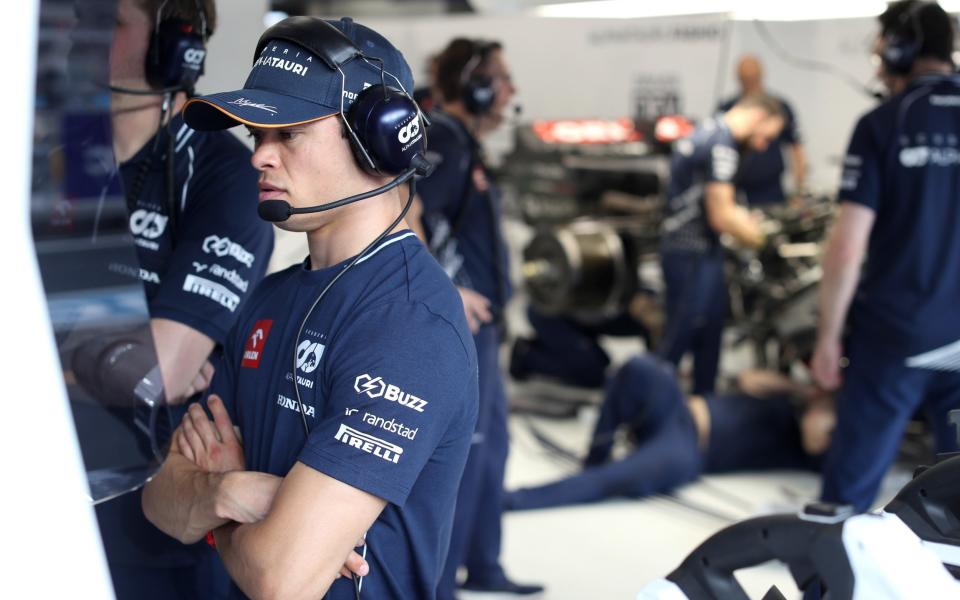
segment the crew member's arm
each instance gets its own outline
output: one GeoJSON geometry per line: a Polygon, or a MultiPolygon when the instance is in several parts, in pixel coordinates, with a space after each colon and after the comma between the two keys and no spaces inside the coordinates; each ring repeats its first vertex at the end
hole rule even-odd
{"type": "Polygon", "coordinates": [[[861,118],[854,130],[845,158],[839,193],[841,204],[822,259],[823,275],[819,289],[819,316],[817,341],[811,367],[813,377],[816,383],[826,390],[836,389],[841,384],[840,363],[842,353],[841,342],[843,327],[856,287],[881,197],[883,161],[872,127],[866,118],[861,118]]]}
{"type": "Polygon", "coordinates": [[[150,521],[162,531],[184,543],[198,542],[209,531],[231,521],[248,523],[260,520],[268,513],[281,479],[272,475],[245,470],[242,445],[223,404],[218,396],[212,395],[207,402],[215,421],[209,421],[199,404],[193,404],[174,434],[168,456],[158,474],[145,486],[142,499],[144,513],[150,521]],[[191,451],[191,444],[196,448],[204,448],[205,452],[191,451]]]}
{"type": "Polygon", "coordinates": [[[806,190],[806,178],[807,164],[804,147],[802,143],[798,142],[789,146],[791,169],[792,176],[794,183],[794,194],[803,194],[806,190]]]}
{"type": "Polygon", "coordinates": [[[851,202],[843,202],[840,207],[837,219],[831,231],[822,261],[823,273],[819,289],[819,317],[816,348],[812,364],[813,377],[823,389],[836,389],[840,384],[841,337],[846,316],[857,285],[875,215],[873,209],[851,202]]]}
{"type": "Polygon", "coordinates": [[[755,218],[744,208],[735,203],[735,189],[733,183],[717,182],[711,182],[706,185],[705,192],[705,201],[708,223],[713,230],[720,234],[726,233],[731,236],[740,244],[750,247],[760,247],[764,242],[765,238],[755,218]]]}
{"type": "Polygon", "coordinates": [[[284,479],[270,512],[264,520],[249,524],[229,524],[215,530],[214,535],[221,558],[234,581],[250,598],[318,598],[323,596],[337,577],[356,543],[371,526],[385,506],[386,501],[337,480],[298,462],[284,479]]]}
{"type": "Polygon", "coordinates": [[[213,368],[207,360],[214,347],[214,342],[211,338],[191,327],[170,319],[154,318],[150,323],[168,402],[177,405],[194,394],[207,388],[213,375],[213,368]]]}
{"type": "MultiPolygon", "coordinates": [[[[173,251],[166,260],[165,272],[159,287],[150,302],[151,324],[168,399],[171,403],[179,403],[207,387],[213,374],[206,362],[215,344],[224,341],[245,301],[263,277],[273,246],[272,227],[256,217],[258,175],[249,163],[249,153],[238,140],[221,140],[217,157],[209,156],[199,162],[181,197],[182,211],[177,220],[173,251]]],[[[181,154],[194,152],[187,134],[185,145],[177,150],[181,154]]]]}

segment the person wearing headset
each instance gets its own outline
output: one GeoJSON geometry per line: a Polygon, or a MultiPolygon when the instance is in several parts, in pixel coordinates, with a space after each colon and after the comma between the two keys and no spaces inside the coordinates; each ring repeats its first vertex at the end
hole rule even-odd
{"type": "Polygon", "coordinates": [[[836,431],[824,463],[822,497],[826,501],[852,504],[857,510],[868,510],[894,457],[908,420],[921,408],[929,421],[939,453],[958,449],[947,412],[960,407],[960,258],[960,106],[960,81],[952,62],[954,32],[951,19],[938,4],[909,0],[892,3],[879,18],[880,30],[875,49],[880,59],[880,75],[892,96],[857,121],[846,156],[838,194],[840,207],[823,256],[823,277],[820,285],[818,337],[812,365],[816,381],[827,390],[838,389],[836,431]]]}
{"type": "MultiPolygon", "coordinates": [[[[110,58],[110,110],[114,151],[129,211],[129,227],[136,249],[151,320],[150,326],[168,403],[180,405],[207,386],[213,371],[211,352],[224,342],[244,303],[264,274],[273,244],[272,228],[255,217],[257,172],[249,165],[250,151],[231,134],[198,132],[185,124],[180,112],[202,71],[206,40],[216,27],[216,8],[213,0],[119,0],[110,58]]],[[[96,511],[117,598],[207,598],[217,580],[196,565],[215,558],[204,545],[186,548],[145,521],[138,491],[98,505],[96,511]]]]}
{"type": "MultiPolygon", "coordinates": [[[[782,97],[777,97],[784,114],[785,124],[778,138],[763,151],[746,153],[742,158],[736,180],[737,190],[744,193],[748,205],[753,206],[782,202],[786,199],[781,180],[785,169],[784,150],[788,150],[794,197],[799,197],[806,190],[806,158],[794,111],[782,97]]],[[[739,94],[721,103],[717,109],[721,112],[726,112],[747,94],[766,93],[763,81],[763,65],[755,55],[743,55],[737,63],[736,74],[740,87],[739,94]]]]}
{"type": "Polygon", "coordinates": [[[530,510],[593,502],[615,497],[640,498],[654,494],[669,493],[703,474],[770,469],[818,470],[820,457],[826,449],[834,422],[832,400],[812,385],[798,383],[775,371],[744,370],[737,376],[738,390],[728,393],[684,397],[672,366],[650,354],[633,357],[610,379],[582,471],[557,481],[506,492],[503,503],[507,510],[530,510]],[[628,433],[631,449],[621,457],[611,460],[614,443],[620,430],[628,433]]]}
{"type": "Polygon", "coordinates": [[[149,519],[164,531],[189,544],[209,534],[236,585],[231,598],[434,598],[450,537],[456,495],[477,418],[477,358],[458,293],[444,272],[403,220],[415,189],[402,199],[399,187],[427,173],[423,116],[406,91],[414,89],[411,71],[402,54],[383,36],[351,20],[327,21],[311,17],[290,17],[271,27],[260,38],[244,88],[190,100],[183,111],[188,124],[203,131],[245,125],[255,141],[252,162],[259,174],[260,216],[306,236],[310,253],[304,261],[267,277],[254,293],[229,336],[206,403],[213,421],[195,404],[181,423],[160,473],[144,488],[143,507],[149,519]],[[361,541],[363,558],[351,551],[361,541]]]}
{"type": "Polygon", "coordinates": [[[480,376],[480,416],[458,498],[452,541],[438,597],[447,600],[454,597],[457,569],[465,564],[468,574],[464,589],[502,591],[528,594],[539,593],[543,587],[518,585],[508,579],[499,563],[502,512],[498,502],[489,501],[501,493],[508,448],[507,423],[507,403],[498,355],[503,311],[511,293],[507,247],[502,236],[500,194],[485,163],[481,141],[500,126],[516,91],[499,42],[456,38],[435,59],[436,72],[433,89],[440,95],[438,108],[431,113],[430,156],[437,166],[432,176],[420,183],[424,226],[434,254],[459,289],[476,345],[480,376]]]}
{"type": "Polygon", "coordinates": [[[692,134],[676,143],[671,160],[668,196],[662,224],[661,263],[666,289],[666,321],[657,354],[676,366],[688,351],[693,353],[693,394],[705,394],[713,391],[718,370],[723,326],[727,311],[727,291],[724,273],[724,254],[720,236],[727,236],[737,243],[749,247],[762,247],[765,238],[757,220],[736,202],[734,181],[738,168],[741,150],[763,151],[780,133],[784,124],[782,108],[776,99],[762,93],[745,96],[729,110],[706,120],[697,127],[692,134]]]}

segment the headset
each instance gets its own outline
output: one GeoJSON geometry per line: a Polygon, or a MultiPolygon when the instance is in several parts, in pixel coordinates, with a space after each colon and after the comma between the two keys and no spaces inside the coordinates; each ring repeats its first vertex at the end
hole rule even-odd
{"type": "Polygon", "coordinates": [[[258,204],[258,214],[265,220],[272,222],[286,221],[291,215],[326,211],[381,194],[417,176],[426,177],[434,168],[424,156],[427,144],[426,131],[429,122],[396,76],[386,71],[382,59],[365,55],[342,31],[324,20],[308,17],[291,17],[271,27],[261,36],[254,54],[255,61],[270,40],[281,39],[303,47],[318,57],[327,67],[341,74],[341,116],[353,154],[359,166],[369,174],[395,176],[392,181],[371,191],[313,207],[293,208],[284,200],[267,200],[258,204]],[[379,69],[381,82],[360,92],[352,106],[345,110],[343,106],[346,89],[346,76],[341,66],[352,60],[361,60],[379,69]],[[399,87],[386,85],[386,77],[391,78],[399,87]]]}
{"type": "Polygon", "coordinates": [[[472,51],[470,59],[466,62],[461,72],[460,81],[461,99],[468,113],[477,116],[482,116],[488,114],[492,107],[496,96],[493,77],[477,72],[478,67],[486,60],[492,50],[498,47],[496,43],[480,40],[472,40],[471,45],[472,51]]]}
{"type": "Polygon", "coordinates": [[[924,34],[919,18],[919,14],[926,6],[927,2],[917,2],[900,17],[900,25],[909,24],[913,31],[912,39],[906,39],[903,35],[893,31],[888,32],[884,37],[884,47],[880,54],[884,70],[891,75],[906,75],[910,73],[924,43],[924,34]]]}
{"type": "Polygon", "coordinates": [[[206,54],[205,43],[210,34],[207,18],[201,0],[194,0],[200,22],[199,32],[190,21],[177,18],[162,19],[163,11],[169,0],[164,0],[158,8],[154,20],[155,25],[149,42],[144,65],[145,78],[151,89],[141,90],[111,85],[107,86],[112,92],[125,94],[147,96],[165,96],[182,91],[192,96],[196,82],[203,73],[206,54]]]}

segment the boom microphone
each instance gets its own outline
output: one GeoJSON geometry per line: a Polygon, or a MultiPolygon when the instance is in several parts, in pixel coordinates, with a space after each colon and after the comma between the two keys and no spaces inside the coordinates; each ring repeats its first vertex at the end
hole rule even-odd
{"type": "Polygon", "coordinates": [[[421,155],[417,154],[411,160],[411,167],[386,184],[382,186],[369,191],[351,196],[325,204],[302,208],[293,208],[287,201],[275,199],[260,202],[257,211],[261,219],[270,222],[282,222],[287,220],[293,215],[321,212],[341,207],[362,200],[379,195],[404,183],[415,176],[425,177],[432,173],[434,166],[421,155]]]}

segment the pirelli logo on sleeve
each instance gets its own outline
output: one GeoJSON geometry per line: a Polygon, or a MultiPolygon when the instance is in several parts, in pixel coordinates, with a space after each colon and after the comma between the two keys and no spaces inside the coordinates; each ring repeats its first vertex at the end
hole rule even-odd
{"type": "Polygon", "coordinates": [[[385,461],[397,464],[403,452],[403,448],[374,436],[357,430],[346,425],[340,424],[338,431],[335,435],[335,439],[349,446],[375,456],[385,461]]]}
{"type": "Polygon", "coordinates": [[[217,303],[232,312],[235,311],[240,302],[240,297],[236,294],[221,284],[212,281],[189,273],[185,278],[183,286],[184,291],[205,297],[217,303]]]}

